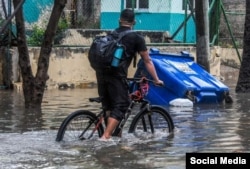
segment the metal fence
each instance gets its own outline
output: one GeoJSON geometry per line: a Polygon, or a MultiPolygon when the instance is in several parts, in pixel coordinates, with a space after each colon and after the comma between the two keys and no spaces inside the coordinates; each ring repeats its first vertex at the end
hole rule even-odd
{"type": "MultiPolygon", "coordinates": [[[[90,30],[111,30],[119,26],[118,22],[120,11],[125,8],[130,8],[134,10],[136,15],[136,24],[134,27],[135,30],[151,33],[151,35],[156,37],[152,39],[157,39],[159,40],[153,43],[167,43],[171,42],[180,43],[195,43],[196,39],[194,13],[192,13],[193,9],[195,6],[195,0],[69,0],[66,6],[60,21],[58,34],[56,38],[55,43],[59,45],[82,45],[86,42],[83,41],[83,36],[87,37],[91,36],[90,30]]],[[[237,45],[241,46],[243,36],[245,13],[245,1],[239,0],[222,0],[222,3],[226,11],[226,15],[221,14],[219,41],[219,45],[232,46],[232,40],[234,39],[237,45]]],[[[30,45],[38,45],[37,43],[41,42],[42,36],[47,24],[52,8],[54,0],[26,0],[23,7],[27,33],[28,41],[30,45]]],[[[1,0],[0,5],[0,25],[2,25],[7,18],[13,11],[11,1],[5,0],[1,0]]],[[[15,35],[15,31],[14,26],[10,27],[13,35],[15,35]]],[[[210,4],[218,0],[209,0],[210,4]]],[[[1,37],[7,38],[1,31],[1,37]]],[[[12,24],[14,25],[14,20],[12,20],[12,24]]]]}
{"type": "Polygon", "coordinates": [[[244,29],[245,19],[246,9],[245,4],[245,0],[223,0],[223,4],[225,11],[225,15],[227,16],[221,16],[220,28],[219,41],[219,45],[223,46],[224,47],[233,47],[233,41],[235,41],[236,45],[240,48],[242,48],[243,44],[244,29]]]}

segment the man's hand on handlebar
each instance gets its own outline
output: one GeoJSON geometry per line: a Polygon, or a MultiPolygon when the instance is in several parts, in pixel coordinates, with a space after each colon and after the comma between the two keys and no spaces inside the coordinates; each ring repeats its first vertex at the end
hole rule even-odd
{"type": "Polygon", "coordinates": [[[156,80],[158,81],[154,81],[154,85],[159,86],[164,86],[164,82],[161,80],[156,80]]]}

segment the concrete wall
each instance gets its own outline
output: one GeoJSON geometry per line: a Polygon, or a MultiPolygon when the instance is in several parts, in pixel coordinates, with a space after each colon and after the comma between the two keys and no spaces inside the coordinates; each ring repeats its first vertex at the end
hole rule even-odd
{"type": "MultiPolygon", "coordinates": [[[[48,89],[57,88],[62,84],[67,84],[69,85],[73,84],[77,87],[85,87],[96,83],[95,73],[89,64],[87,57],[88,48],[82,48],[53,48],[50,59],[50,64],[48,74],[50,78],[47,82],[48,89]]],[[[234,63],[237,67],[237,57],[232,55],[233,50],[229,49],[225,49],[218,47],[212,47],[211,50],[210,64],[211,68],[211,74],[215,76],[220,76],[220,69],[221,61],[225,63],[230,60],[234,60],[234,63]]],[[[12,78],[14,83],[19,83],[21,79],[18,66],[18,53],[15,47],[12,52],[13,63],[13,76],[12,78]]],[[[190,52],[195,58],[196,52],[195,47],[160,47],[159,49],[164,52],[177,53],[184,50],[190,52]]],[[[30,58],[32,70],[35,76],[40,50],[40,48],[29,48],[30,58]]],[[[131,65],[129,69],[129,76],[132,77],[136,69],[131,65]]],[[[1,60],[0,63],[1,66],[1,60]]],[[[1,74],[0,77],[1,80],[1,74]]]]}
{"type": "MultiPolygon", "coordinates": [[[[89,62],[87,56],[88,48],[54,48],[52,51],[50,59],[50,64],[48,72],[49,77],[50,77],[47,83],[48,88],[57,88],[62,84],[67,84],[69,85],[73,84],[77,87],[84,87],[87,85],[91,85],[96,82],[95,74],[94,70],[90,67],[89,62]]],[[[30,48],[29,50],[32,69],[34,75],[35,75],[37,68],[38,59],[40,50],[39,48],[30,48]]],[[[134,71],[136,70],[132,66],[129,72],[129,75],[132,76],[134,71]]]]}
{"type": "MultiPolygon", "coordinates": [[[[65,33],[68,34],[60,41],[62,45],[66,45],[71,47],[63,47],[53,48],[50,59],[50,64],[48,72],[49,77],[50,77],[47,83],[48,88],[57,88],[61,84],[65,84],[65,83],[69,85],[73,84],[78,87],[85,86],[91,84],[96,81],[94,72],[90,66],[87,57],[88,50],[89,46],[93,39],[97,35],[102,35],[106,34],[106,31],[94,30],[69,30],[65,33]],[[81,43],[81,47],[72,47],[77,46],[81,43]]],[[[229,48],[211,47],[210,66],[211,71],[210,73],[215,76],[220,76],[220,65],[223,64],[238,68],[240,64],[239,60],[236,53],[235,49],[229,48]]],[[[10,76],[9,78],[12,83],[17,83],[21,81],[18,64],[18,53],[16,48],[12,48],[9,52],[11,60],[12,65],[10,76]]],[[[160,44],[167,41],[167,37],[166,33],[160,32],[140,32],[145,38],[147,44],[156,43],[160,44]]],[[[178,53],[182,51],[186,51],[190,53],[196,58],[196,48],[193,46],[158,46],[157,48],[164,52],[174,53],[178,53]]],[[[32,69],[34,76],[37,68],[37,64],[40,52],[40,48],[29,48],[29,52],[32,69]]],[[[4,68],[3,64],[5,60],[6,63],[6,48],[1,48],[0,53],[0,70],[4,68]]],[[[136,69],[131,66],[129,70],[129,76],[132,77],[136,69]]],[[[3,71],[0,72],[0,85],[4,84],[3,83],[3,71]]],[[[148,48],[155,47],[157,46],[148,46],[148,48]]]]}

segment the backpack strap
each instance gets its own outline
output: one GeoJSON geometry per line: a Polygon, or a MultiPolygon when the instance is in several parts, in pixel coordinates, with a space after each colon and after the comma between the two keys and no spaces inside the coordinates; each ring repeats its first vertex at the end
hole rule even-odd
{"type": "MultiPolygon", "coordinates": [[[[132,32],[136,32],[133,30],[128,30],[124,31],[120,33],[119,32],[118,42],[120,40],[126,35],[132,32]]],[[[133,66],[135,69],[136,65],[137,57],[135,54],[133,57],[133,66]]]]}
{"type": "Polygon", "coordinates": [[[122,39],[123,37],[129,33],[136,32],[133,30],[125,30],[127,31],[120,32],[118,37],[118,41],[122,39]]]}
{"type": "Polygon", "coordinates": [[[109,34],[118,36],[117,41],[120,41],[123,37],[129,33],[136,32],[133,30],[127,30],[119,33],[115,30],[113,31],[109,34]]]}
{"type": "MultiPolygon", "coordinates": [[[[129,29],[131,30],[127,30],[119,33],[115,31],[112,32],[113,35],[113,33],[118,34],[118,38],[117,41],[119,41],[126,35],[130,33],[134,32],[136,31],[129,29]]],[[[133,67],[135,68],[136,67],[136,63],[137,57],[135,56],[137,55],[133,56],[133,67]]]]}
{"type": "Polygon", "coordinates": [[[133,58],[133,67],[136,68],[137,55],[134,55],[133,58]]]}

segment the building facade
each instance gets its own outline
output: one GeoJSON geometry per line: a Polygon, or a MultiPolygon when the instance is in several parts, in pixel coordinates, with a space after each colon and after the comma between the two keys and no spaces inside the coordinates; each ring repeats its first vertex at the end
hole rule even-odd
{"type": "MultiPolygon", "coordinates": [[[[185,0],[115,0],[117,1],[109,0],[102,0],[101,7],[100,21],[101,29],[113,29],[118,27],[118,23],[120,11],[126,8],[134,9],[136,16],[136,24],[134,27],[135,30],[160,31],[167,32],[171,35],[175,32],[185,19],[186,15],[190,13],[190,10],[185,10],[185,0]]],[[[186,31],[187,37],[186,42],[196,42],[195,29],[195,24],[193,18],[192,18],[187,21],[186,26],[187,30],[186,31]]],[[[174,40],[182,42],[183,40],[183,28],[177,35],[174,40]]],[[[191,1],[193,5],[193,1],[191,1]]]]}

